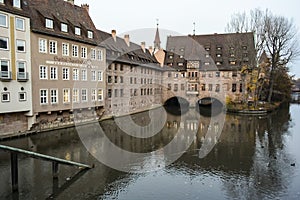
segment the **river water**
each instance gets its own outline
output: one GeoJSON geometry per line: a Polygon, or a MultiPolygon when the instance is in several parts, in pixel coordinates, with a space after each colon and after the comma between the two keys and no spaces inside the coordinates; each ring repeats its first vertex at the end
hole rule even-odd
{"type": "Polygon", "coordinates": [[[28,137],[7,141],[2,141],[1,144],[12,146],[87,164],[95,164],[94,168],[78,174],[79,169],[75,167],[59,165],[59,180],[52,178],[52,166],[50,162],[19,156],[19,192],[12,194],[11,189],[10,166],[10,153],[0,151],[0,199],[94,199],[122,199],[126,200],[155,199],[249,199],[300,199],[300,105],[293,104],[288,107],[283,107],[270,114],[257,116],[226,114],[216,114],[210,117],[189,112],[180,116],[150,112],[139,113],[131,116],[78,127],[32,135],[28,137]]]}

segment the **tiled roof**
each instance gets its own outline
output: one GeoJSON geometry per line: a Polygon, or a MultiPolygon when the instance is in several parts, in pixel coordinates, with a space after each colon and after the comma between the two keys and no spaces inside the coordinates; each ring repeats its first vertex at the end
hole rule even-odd
{"type": "Polygon", "coordinates": [[[185,61],[194,60],[200,61],[200,70],[208,70],[211,68],[216,68],[216,67],[220,70],[229,70],[238,69],[247,64],[248,65],[253,67],[255,64],[255,57],[254,40],[253,33],[231,33],[229,34],[212,34],[208,35],[178,36],[172,36],[168,37],[167,44],[167,53],[165,61],[165,64],[173,63],[173,67],[178,68],[177,64],[179,60],[180,55],[183,55],[185,61]],[[172,55],[172,51],[175,55],[171,60],[169,55],[172,55]],[[230,64],[230,62],[234,62],[237,64],[230,64]],[[205,65],[205,63],[210,63],[209,65],[205,65]]]}
{"type": "Polygon", "coordinates": [[[88,12],[85,8],[74,5],[63,0],[24,0],[24,3],[28,4],[27,10],[29,10],[31,19],[31,27],[32,31],[40,33],[77,41],[91,44],[96,45],[96,29],[94,24],[90,17],[88,12]],[[45,18],[53,19],[53,30],[45,27],[45,18]],[[61,32],[61,23],[66,23],[68,26],[68,33],[61,32]],[[75,35],[75,26],[81,28],[81,36],[75,35]],[[87,31],[92,31],[94,34],[94,39],[87,38],[87,31]]]}
{"type": "Polygon", "coordinates": [[[13,0],[5,0],[3,5],[0,2],[0,11],[2,11],[15,14],[18,15],[26,17],[29,17],[29,14],[27,9],[26,8],[28,7],[26,2],[22,1],[21,2],[21,9],[17,8],[14,8],[13,5],[13,0]]]}
{"type": "Polygon", "coordinates": [[[154,56],[152,56],[148,49],[143,50],[141,46],[136,44],[130,41],[129,46],[128,46],[124,39],[116,36],[114,39],[112,36],[112,34],[99,30],[97,32],[99,40],[98,41],[98,45],[99,45],[105,48],[107,53],[107,60],[111,62],[116,61],[125,63],[129,63],[134,65],[147,66],[150,68],[154,68],[161,69],[161,67],[159,67],[159,63],[157,61],[154,56]]]}

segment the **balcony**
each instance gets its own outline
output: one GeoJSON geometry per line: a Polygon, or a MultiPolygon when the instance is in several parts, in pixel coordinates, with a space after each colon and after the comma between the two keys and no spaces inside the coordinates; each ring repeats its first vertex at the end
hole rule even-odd
{"type": "Polygon", "coordinates": [[[23,81],[24,82],[28,81],[29,77],[29,76],[28,72],[18,72],[17,75],[17,80],[21,82],[23,81]]]}
{"type": "Polygon", "coordinates": [[[1,81],[10,81],[12,79],[12,75],[11,71],[0,71],[0,77],[1,81]]]}

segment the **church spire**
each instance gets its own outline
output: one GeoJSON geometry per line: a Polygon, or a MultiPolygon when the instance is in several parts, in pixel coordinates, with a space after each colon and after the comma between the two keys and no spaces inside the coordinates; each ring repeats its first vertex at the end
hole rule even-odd
{"type": "Polygon", "coordinates": [[[154,48],[155,50],[159,50],[160,48],[161,41],[160,40],[159,32],[158,25],[159,27],[158,18],[157,20],[157,27],[155,37],[154,44],[154,48]]]}

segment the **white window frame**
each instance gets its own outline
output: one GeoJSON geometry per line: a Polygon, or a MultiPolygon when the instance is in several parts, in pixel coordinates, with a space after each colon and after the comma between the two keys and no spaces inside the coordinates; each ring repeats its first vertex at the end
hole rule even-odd
{"type": "Polygon", "coordinates": [[[54,88],[50,89],[50,102],[53,106],[53,104],[58,104],[59,101],[57,100],[59,100],[58,95],[58,89],[57,88],[53,89],[54,88]],[[55,94],[53,93],[55,90],[55,94]],[[55,100],[55,101],[52,100],[56,99],[55,100]]]}
{"type": "Polygon", "coordinates": [[[53,27],[53,20],[48,18],[45,18],[45,26],[46,28],[53,29],[54,25],[53,27]]]}
{"type": "Polygon", "coordinates": [[[39,53],[47,53],[47,39],[41,38],[39,38],[39,53]]]}
{"type": "Polygon", "coordinates": [[[72,73],[73,77],[72,75],[73,79],[74,80],[78,81],[79,79],[79,69],[77,68],[73,68],[72,73]]]}
{"type": "Polygon", "coordinates": [[[62,55],[65,56],[69,56],[69,43],[62,43],[62,55]]]}
{"type": "Polygon", "coordinates": [[[93,31],[88,30],[87,32],[87,36],[89,39],[93,39],[93,31]]]}
{"type": "Polygon", "coordinates": [[[54,66],[51,66],[50,69],[50,80],[58,80],[58,68],[54,66]]]}
{"type": "Polygon", "coordinates": [[[67,33],[68,31],[68,24],[64,23],[61,23],[61,32],[63,32],[67,33]]]}
{"type": "Polygon", "coordinates": [[[20,8],[21,8],[21,0],[13,0],[13,7],[20,8]]]}
{"type": "Polygon", "coordinates": [[[72,102],[74,103],[78,103],[79,101],[79,89],[77,88],[73,88],[72,94],[73,92],[72,97],[72,102]]]}
{"type": "Polygon", "coordinates": [[[92,90],[91,88],[91,101],[93,102],[97,101],[97,91],[94,87],[92,90]]]}
{"type": "Polygon", "coordinates": [[[24,78],[26,78],[26,62],[24,61],[17,61],[17,72],[20,73],[24,73],[24,78]],[[24,72],[20,72],[20,69],[24,69],[24,72]]]}
{"type": "Polygon", "coordinates": [[[0,50],[9,50],[9,39],[6,37],[0,37],[0,39],[3,39],[1,40],[6,41],[6,46],[8,47],[5,48],[1,48],[0,46],[0,50]]]}
{"type": "Polygon", "coordinates": [[[92,70],[91,73],[91,81],[96,81],[97,77],[96,71],[94,70],[92,70]]]}
{"type": "Polygon", "coordinates": [[[4,14],[0,13],[0,17],[4,17],[5,19],[5,20],[4,24],[0,24],[0,27],[6,27],[7,29],[8,25],[8,16],[4,14]]]}
{"type": "Polygon", "coordinates": [[[52,54],[57,54],[57,41],[53,40],[49,40],[49,53],[52,54]]]}
{"type": "Polygon", "coordinates": [[[98,89],[97,94],[97,100],[99,101],[103,101],[104,98],[103,93],[104,95],[103,90],[104,89],[98,89]],[[100,91],[101,91],[101,92],[100,93],[100,91]]]}
{"type": "Polygon", "coordinates": [[[92,48],[91,51],[91,58],[92,60],[96,60],[96,50],[92,48]]]}
{"type": "Polygon", "coordinates": [[[87,58],[87,47],[82,46],[81,49],[81,58],[87,58]]]}
{"type": "Polygon", "coordinates": [[[16,30],[25,31],[25,20],[22,18],[17,17],[15,18],[16,30]],[[22,25],[19,27],[18,25],[20,21],[22,25]]]}
{"type": "Polygon", "coordinates": [[[103,51],[102,50],[98,50],[97,53],[97,58],[99,61],[103,61],[103,51]]]}
{"type": "Polygon", "coordinates": [[[27,101],[27,96],[26,92],[19,92],[18,94],[19,100],[20,102],[27,101]],[[24,96],[24,98],[20,98],[22,97],[19,95],[23,94],[24,96]]]}
{"type": "Polygon", "coordinates": [[[40,105],[47,105],[48,103],[48,89],[40,89],[40,105]],[[46,92],[44,93],[46,94],[42,94],[42,91],[46,92]]]}
{"type": "Polygon", "coordinates": [[[78,57],[78,45],[72,45],[72,57],[78,57]]]}
{"type": "Polygon", "coordinates": [[[10,102],[10,92],[2,92],[1,95],[1,102],[5,103],[10,102]],[[7,99],[4,100],[4,95],[7,95],[7,99]]]}
{"type": "Polygon", "coordinates": [[[81,72],[81,80],[83,81],[87,81],[87,70],[86,69],[82,69],[81,72]]]}
{"type": "Polygon", "coordinates": [[[77,35],[80,36],[81,34],[81,28],[77,27],[76,26],[74,31],[76,36],[77,35]]]}
{"type": "Polygon", "coordinates": [[[103,81],[103,71],[98,71],[98,81],[103,81]]]}
{"type": "Polygon", "coordinates": [[[40,65],[39,68],[39,78],[42,80],[47,80],[48,78],[48,70],[47,66],[43,65],[40,65]]]}
{"type": "Polygon", "coordinates": [[[62,80],[70,80],[70,68],[66,67],[63,67],[62,70],[62,80]]]}
{"type": "Polygon", "coordinates": [[[63,102],[64,104],[69,103],[70,103],[70,88],[63,88],[63,102]]]}
{"type": "Polygon", "coordinates": [[[21,40],[17,39],[16,42],[16,46],[17,52],[24,52],[22,53],[26,52],[26,41],[25,40],[21,40]],[[24,50],[23,51],[18,49],[19,46],[24,48],[24,50]]]}
{"type": "Polygon", "coordinates": [[[82,88],[81,91],[81,101],[84,102],[88,102],[88,90],[86,88],[82,88]],[[85,95],[84,93],[85,90],[85,95]]]}

